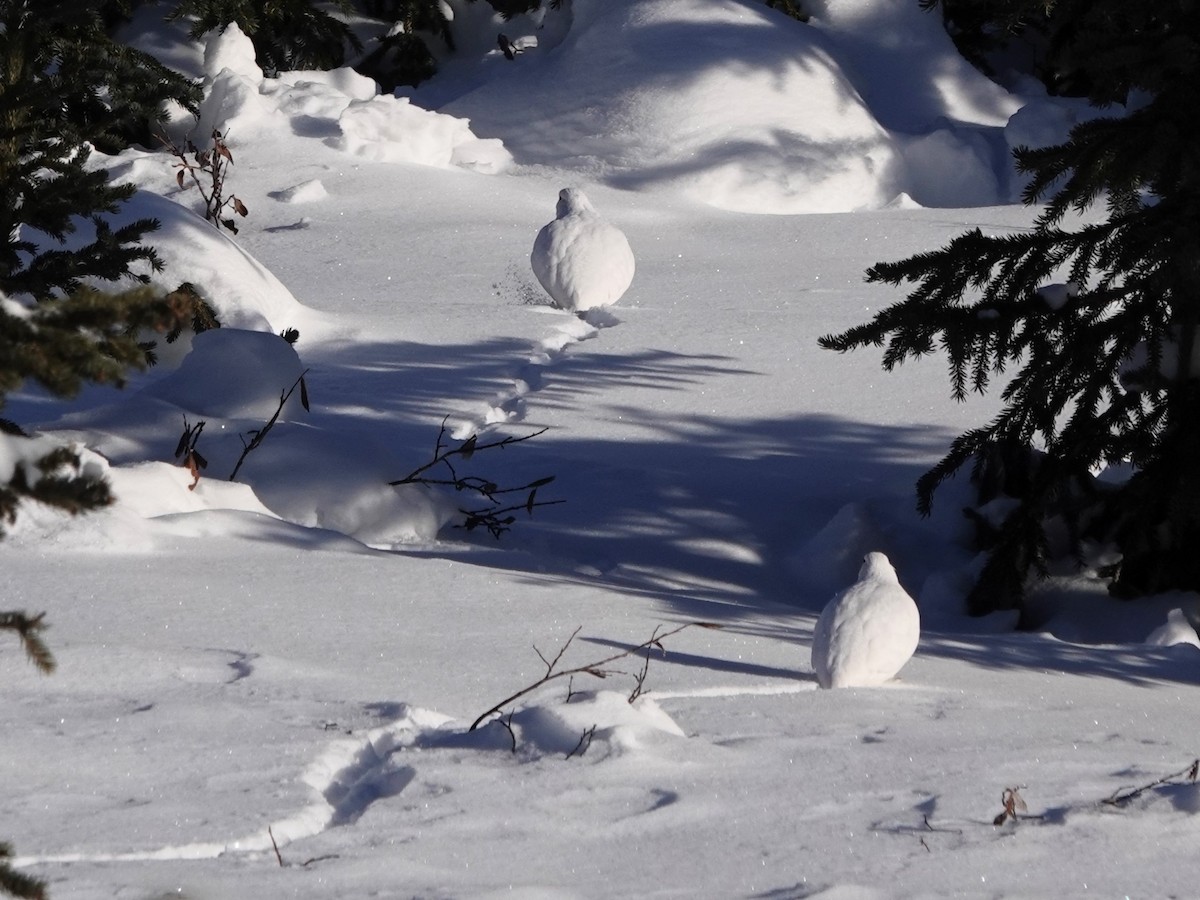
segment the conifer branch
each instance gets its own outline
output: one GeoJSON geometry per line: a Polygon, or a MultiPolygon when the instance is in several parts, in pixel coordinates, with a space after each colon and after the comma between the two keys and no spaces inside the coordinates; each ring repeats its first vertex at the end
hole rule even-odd
{"type": "Polygon", "coordinates": [[[39,636],[49,627],[44,621],[45,612],[32,617],[23,612],[11,611],[13,612],[0,612],[0,630],[6,630],[15,632],[32,664],[44,674],[52,674],[56,667],[56,663],[49,649],[39,636]]]}
{"type": "Polygon", "coordinates": [[[15,870],[11,865],[12,849],[8,843],[0,842],[0,892],[4,892],[23,900],[46,900],[47,896],[45,882],[25,875],[15,870]]]}

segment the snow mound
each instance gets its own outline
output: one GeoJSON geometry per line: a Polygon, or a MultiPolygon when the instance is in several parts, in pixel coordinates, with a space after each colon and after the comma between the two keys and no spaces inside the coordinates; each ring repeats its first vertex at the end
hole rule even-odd
{"type": "Polygon", "coordinates": [[[367,101],[352,101],[337,119],[342,136],[333,145],[351,154],[375,161],[394,163],[412,163],[446,168],[457,165],[490,174],[502,171],[508,167],[508,154],[499,140],[480,141],[472,133],[466,120],[422,109],[405,98],[378,96],[367,101]]]}
{"type": "Polygon", "coordinates": [[[267,136],[297,115],[335,123],[340,134],[328,143],[350,154],[375,161],[449,167],[463,167],[490,175],[507,170],[512,159],[498,139],[479,140],[471,131],[468,121],[412,106],[407,99],[379,95],[376,83],[346,67],[328,72],[289,72],[281,79],[265,79],[255,60],[252,43],[234,24],[209,36],[205,52],[206,90],[195,132],[203,137],[217,131],[236,134],[242,143],[254,135],[267,136]]]}
{"type": "MultiPolygon", "coordinates": [[[[276,334],[227,328],[204,331],[193,339],[192,350],[177,370],[146,388],[146,393],[200,416],[267,420],[280,404],[281,398],[300,378],[303,368],[294,348],[276,334]]],[[[294,412],[299,405],[299,396],[294,394],[288,409],[294,412]]]]}
{"type": "Polygon", "coordinates": [[[251,40],[241,29],[237,22],[229,23],[223,30],[211,32],[205,37],[204,62],[204,71],[214,78],[227,69],[255,85],[261,84],[264,78],[263,70],[257,64],[255,51],[251,40]]]}
{"type": "Polygon", "coordinates": [[[817,533],[787,557],[786,564],[788,569],[801,584],[807,594],[826,598],[856,577],[861,568],[865,555],[885,544],[883,532],[866,506],[858,502],[847,504],[817,533]]]}
{"type": "Polygon", "coordinates": [[[691,197],[719,208],[750,212],[829,212],[881,205],[897,193],[898,154],[823,46],[816,30],[781,26],[770,11],[731,1],[678,0],[616,4],[576,0],[570,30],[553,52],[519,57],[520,66],[447,105],[447,111],[470,118],[481,133],[499,135],[520,164],[569,163],[573,167],[629,188],[669,182],[691,197]],[[761,65],[722,65],[743,55],[738,48],[752,43],[761,65]],[[513,114],[514,97],[540,113],[535,119],[513,114]]]}
{"type": "Polygon", "coordinates": [[[312,179],[271,194],[272,198],[285,203],[307,203],[321,200],[327,198],[329,194],[323,183],[318,179],[312,179]]]}
{"type": "MultiPolygon", "coordinates": [[[[162,516],[218,510],[227,510],[274,518],[247,485],[208,479],[196,485],[187,469],[155,461],[115,467],[102,455],[75,441],[66,444],[80,459],[73,472],[58,470],[49,474],[70,474],[108,481],[114,500],[111,506],[79,516],[32,501],[22,502],[6,537],[18,546],[49,545],[79,551],[115,549],[124,552],[149,552],[157,546],[153,530],[145,521],[162,516]]],[[[51,435],[38,435],[24,439],[0,433],[0,482],[7,482],[19,466],[26,474],[26,480],[34,484],[41,476],[35,465],[43,455],[65,444],[61,438],[51,435]]]]}
{"type": "Polygon", "coordinates": [[[566,167],[623,188],[644,189],[667,185],[700,202],[731,211],[780,214],[834,212],[883,207],[904,192],[926,207],[997,203],[1009,168],[1001,129],[1020,104],[961,60],[935,15],[875,3],[819,4],[809,25],[793,21],[764,6],[729,0],[641,0],[620,4],[577,0],[547,20],[555,31],[552,48],[521,54],[512,65],[481,67],[491,80],[467,87],[440,109],[470,118],[479,134],[499,136],[521,165],[566,167]]]}
{"type": "Polygon", "coordinates": [[[561,688],[540,692],[528,706],[520,708],[513,714],[511,722],[519,748],[541,755],[589,754],[596,757],[598,748],[603,747],[605,757],[648,749],[672,738],[686,737],[685,733],[649,695],[642,695],[631,703],[628,694],[611,691],[575,692],[568,700],[561,688]]]}
{"type": "MultiPolygon", "coordinates": [[[[315,321],[313,313],[301,304],[284,284],[236,241],[201,217],[178,203],[150,191],[140,190],[111,218],[116,226],[142,218],[154,218],[160,226],[146,238],[164,265],[160,272],[147,271],[151,284],[167,293],[189,282],[214,309],[222,325],[240,329],[280,331],[287,327],[306,327],[315,321]]],[[[160,353],[168,348],[159,341],[160,353]]],[[[186,341],[179,348],[186,350],[186,341]]]]}

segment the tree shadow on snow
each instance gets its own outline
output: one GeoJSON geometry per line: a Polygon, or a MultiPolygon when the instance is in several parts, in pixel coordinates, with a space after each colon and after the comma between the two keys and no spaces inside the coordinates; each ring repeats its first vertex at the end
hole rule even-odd
{"type": "Polygon", "coordinates": [[[362,430],[393,458],[397,478],[428,461],[444,415],[479,418],[489,405],[508,406],[515,419],[491,432],[519,435],[549,425],[547,433],[515,449],[478,456],[469,464],[493,479],[518,484],[551,474],[557,479],[538,496],[567,502],[519,519],[499,542],[486,533],[444,532],[442,544],[409,552],[509,570],[531,580],[588,584],[663,601],[690,618],[735,618],[749,606],[819,610],[829,597],[823,592],[805,595],[802,578],[787,570],[787,557],[829,522],[846,503],[884,497],[915,525],[913,486],[917,477],[942,453],[953,435],[943,428],[921,424],[886,426],[821,414],[798,414],[781,418],[672,413],[672,394],[699,392],[712,380],[753,379],[747,391],[771,390],[772,381],[726,357],[648,349],[626,355],[577,345],[549,365],[514,362],[530,356],[529,342],[501,338],[472,345],[436,346],[396,343],[326,345],[308,359],[313,424],[328,429],[362,430]],[[570,422],[583,412],[604,437],[573,437],[570,422]],[[633,391],[648,392],[635,406],[605,401],[605,397],[628,398],[633,391]],[[514,375],[525,382],[531,393],[514,397],[514,375]]]}
{"type": "Polygon", "coordinates": [[[960,635],[924,635],[918,652],[923,656],[956,660],[999,672],[1019,670],[1044,673],[1049,689],[1058,675],[1102,677],[1147,687],[1162,683],[1200,685],[1200,652],[1194,646],[1153,647],[1136,643],[1096,646],[1060,641],[1048,635],[1026,633],[982,636],[960,635]]]}
{"type": "MultiPolygon", "coordinates": [[[[549,432],[515,450],[475,461],[491,477],[517,484],[550,474],[557,476],[544,498],[567,501],[519,520],[499,542],[485,532],[445,531],[440,543],[403,552],[503,570],[530,584],[567,584],[653,599],[680,620],[712,620],[744,634],[801,642],[808,639],[813,616],[830,597],[795,567],[795,554],[848,504],[877,505],[880,540],[901,547],[937,546],[902,556],[901,578],[915,593],[938,560],[946,535],[930,535],[913,507],[913,484],[953,438],[946,428],[921,424],[881,425],[821,413],[774,417],[670,414],[671,402],[625,406],[603,401],[604,396],[627,397],[631,389],[670,394],[701,390],[710,379],[754,378],[731,358],[651,350],[630,354],[591,352],[578,345],[550,366],[521,374],[534,380],[529,417],[500,427],[497,432],[519,434],[549,424],[549,432]],[[621,432],[600,437],[572,437],[569,421],[583,410],[595,422],[621,422],[621,432]]],[[[529,345],[514,339],[459,346],[355,344],[321,354],[314,364],[314,415],[327,427],[367,427],[396,454],[398,476],[427,460],[447,408],[469,415],[473,396],[477,410],[512,388],[514,358],[529,345]]],[[[950,636],[929,632],[920,652],[985,667],[1089,674],[1145,684],[1161,681],[1200,683],[1200,667],[1180,648],[1094,647],[1037,635],[950,636]]],[[[721,662],[702,658],[694,664],[720,668],[721,662]]]]}

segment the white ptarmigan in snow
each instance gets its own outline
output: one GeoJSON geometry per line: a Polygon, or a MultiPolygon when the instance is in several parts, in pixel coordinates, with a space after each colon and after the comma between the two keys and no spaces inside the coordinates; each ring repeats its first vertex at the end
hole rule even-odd
{"type": "Polygon", "coordinates": [[[532,269],[539,282],[559,307],[577,312],[614,304],[631,285],[635,269],[634,255],[623,232],[601,218],[584,193],[577,188],[564,188],[559,194],[556,219],[542,228],[536,237],[530,259],[532,269]]]}
{"type": "Polygon", "coordinates": [[[866,555],[856,583],[833,598],[821,613],[813,637],[811,662],[821,688],[879,686],[894,677],[913,655],[918,645],[920,630],[919,611],[914,601],[899,583],[895,570],[884,553],[872,552],[866,555]]]}

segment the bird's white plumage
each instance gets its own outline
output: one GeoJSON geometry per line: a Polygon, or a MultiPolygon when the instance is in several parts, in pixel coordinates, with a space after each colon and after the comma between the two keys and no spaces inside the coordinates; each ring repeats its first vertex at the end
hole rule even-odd
{"type": "Polygon", "coordinates": [[[920,620],[917,605],[900,584],[894,569],[885,554],[873,552],[867,554],[856,583],[833,598],[821,613],[814,632],[812,648],[812,666],[822,688],[878,686],[893,678],[913,655],[919,642],[920,620]]]}
{"type": "Polygon", "coordinates": [[[564,188],[559,195],[556,219],[542,228],[536,237],[530,259],[532,269],[539,282],[559,307],[578,312],[615,303],[627,290],[634,276],[635,260],[627,239],[621,231],[600,217],[586,196],[577,188],[564,188]]]}

